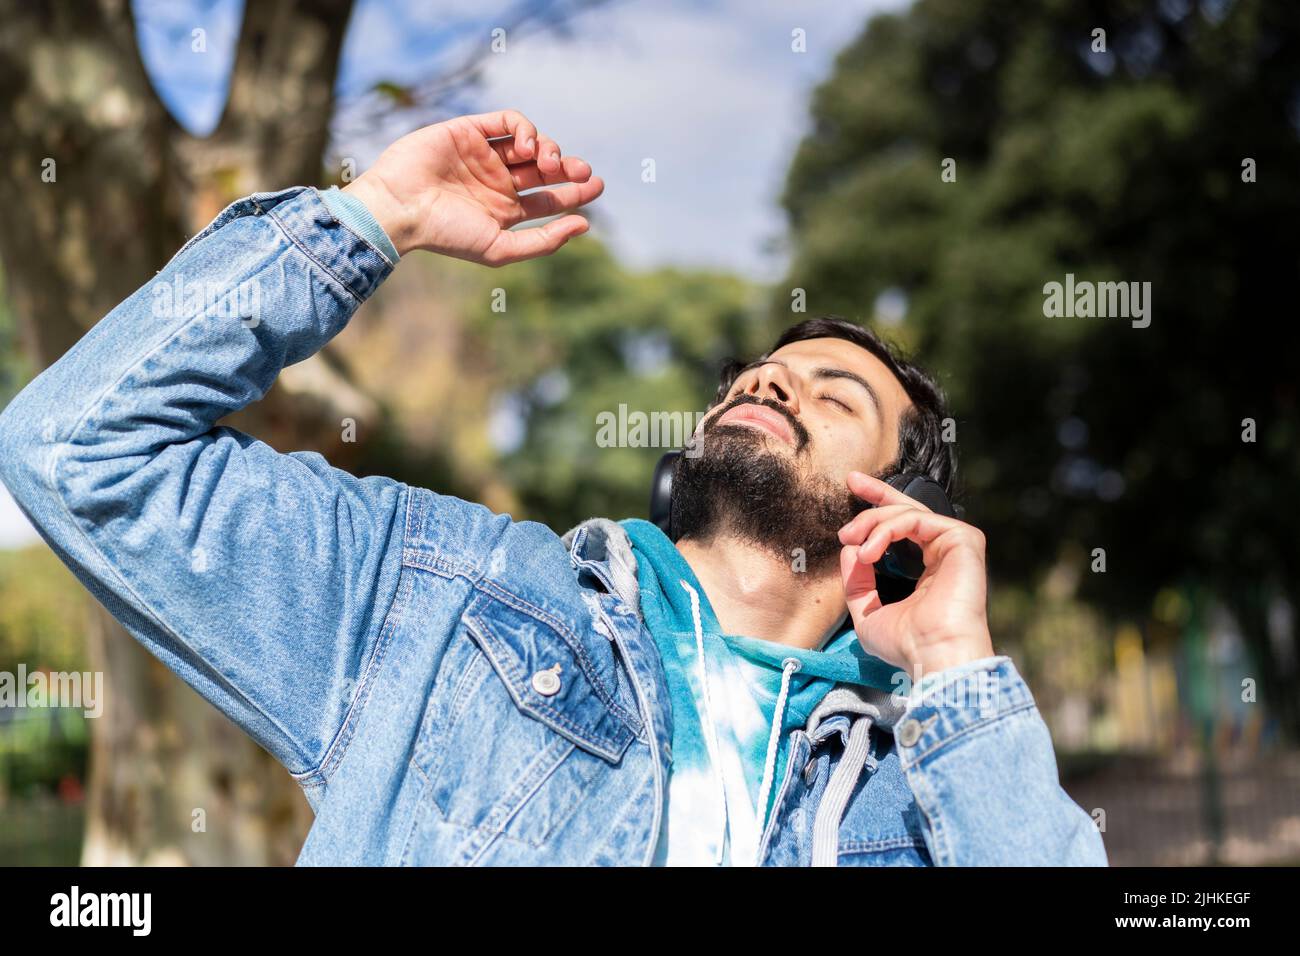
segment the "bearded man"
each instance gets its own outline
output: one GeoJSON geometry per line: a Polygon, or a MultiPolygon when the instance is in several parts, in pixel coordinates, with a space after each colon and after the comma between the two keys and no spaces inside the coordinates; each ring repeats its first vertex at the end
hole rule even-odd
{"type": "Polygon", "coordinates": [[[759,360],[727,367],[716,401],[674,469],[668,533],[649,521],[592,519],[565,534],[385,477],[354,478],[313,453],[283,454],[216,421],[265,395],[281,369],[321,350],[404,257],[420,249],[495,266],[552,253],[588,226],[577,212],[602,192],[601,180],[516,111],[448,120],[401,138],[344,191],[296,187],[237,200],[13,401],[0,418],[0,476],[47,542],[131,634],[286,765],[316,812],[299,864],[1106,865],[1098,828],[1060,787],[1050,736],[1013,662],[995,654],[986,618],[984,535],[907,488],[951,493],[953,448],[942,440],[943,395],[930,377],[863,328],[828,317],[795,325],[759,360]],[[255,317],[179,302],[160,308],[154,290],[183,282],[259,305],[255,317]]]}

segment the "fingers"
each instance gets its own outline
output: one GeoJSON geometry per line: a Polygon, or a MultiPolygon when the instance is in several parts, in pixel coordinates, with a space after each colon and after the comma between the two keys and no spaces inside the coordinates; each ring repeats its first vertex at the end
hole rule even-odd
{"type": "Polygon", "coordinates": [[[841,544],[851,548],[857,545],[857,558],[859,562],[873,564],[881,558],[888,547],[896,541],[909,540],[921,546],[927,565],[950,548],[965,547],[982,555],[985,545],[983,533],[973,525],[919,508],[903,506],[881,506],[863,513],[839,531],[841,544]]]}
{"type": "Polygon", "coordinates": [[[879,546],[879,552],[871,560],[877,560],[890,543],[907,537],[923,545],[945,531],[964,524],[957,519],[936,515],[920,502],[904,494],[880,479],[860,472],[851,472],[846,480],[852,492],[876,506],[860,513],[842,527],[837,534],[842,545],[861,545],[862,561],[879,546]],[[874,533],[882,534],[880,527],[912,529],[907,533],[903,533],[880,544],[880,538],[868,538],[874,533]]]}
{"type": "Polygon", "coordinates": [[[568,215],[543,225],[526,229],[501,231],[483,256],[483,263],[495,267],[550,254],[562,247],[568,240],[586,232],[588,228],[588,221],[580,215],[568,215]]]}
{"type": "Polygon", "coordinates": [[[916,509],[907,509],[902,512],[883,519],[873,527],[858,550],[858,562],[873,564],[881,558],[888,547],[896,541],[911,540],[923,547],[952,528],[947,519],[916,509]]]}
{"type": "MultiPolygon", "coordinates": [[[[529,164],[548,176],[560,176],[564,179],[582,179],[590,175],[590,166],[580,159],[573,166],[569,162],[577,157],[564,157],[558,143],[543,134],[537,133],[533,148],[521,149],[518,137],[493,139],[488,142],[507,167],[529,164]],[[587,172],[581,171],[584,166],[587,172]]],[[[515,188],[531,188],[517,184],[515,188]]]]}
{"type": "Polygon", "coordinates": [[[863,561],[878,548],[879,553],[870,559],[876,561],[891,542],[907,538],[923,545],[945,532],[960,527],[969,527],[956,519],[938,515],[920,508],[900,505],[874,507],[860,514],[839,530],[839,541],[846,546],[860,545],[863,561]]]}
{"type": "Polygon", "coordinates": [[[559,144],[539,132],[533,150],[525,152],[520,149],[515,138],[509,137],[489,140],[489,144],[507,166],[536,163],[541,165],[547,172],[553,174],[559,171],[559,165],[563,160],[559,144]]]}
{"type": "MultiPolygon", "coordinates": [[[[559,187],[518,196],[518,222],[570,212],[592,201],[603,192],[604,182],[598,177],[593,177],[590,165],[577,156],[564,157],[556,141],[539,133],[531,121],[514,109],[464,117],[467,121],[484,136],[508,170],[516,193],[544,186],[559,187]]],[[[553,221],[531,229],[500,231],[483,256],[482,262],[494,267],[554,253],[570,239],[586,232],[589,227],[586,219],[579,215],[565,215],[553,221]]]]}
{"type": "Polygon", "coordinates": [[[552,185],[567,182],[583,183],[591,178],[592,170],[588,163],[576,156],[568,156],[562,158],[560,172],[552,173],[545,173],[533,162],[508,167],[515,190],[520,192],[546,185],[552,185]]]}
{"type": "Polygon", "coordinates": [[[560,146],[552,140],[543,136],[538,139],[537,158],[537,166],[543,173],[554,175],[560,173],[562,167],[560,146]]]}
{"type": "Polygon", "coordinates": [[[877,505],[905,505],[929,511],[925,505],[901,492],[882,480],[861,472],[849,472],[847,479],[848,488],[857,496],[877,505]]]}
{"type": "Polygon", "coordinates": [[[516,146],[516,141],[514,137],[489,140],[489,146],[496,152],[503,163],[509,166],[533,162],[535,158],[535,148],[526,155],[516,146]]]}
{"type": "Polygon", "coordinates": [[[510,171],[516,191],[563,182],[584,182],[591,177],[591,166],[579,157],[564,157],[558,143],[537,131],[536,127],[518,111],[506,110],[493,113],[470,116],[464,118],[489,139],[489,144],[510,171]]]}
{"type": "Polygon", "coordinates": [[[594,200],[603,192],[604,184],[600,177],[594,177],[583,183],[571,183],[559,186],[553,189],[537,191],[520,197],[518,201],[523,212],[522,220],[536,219],[574,210],[594,200]]]}
{"type": "Polygon", "coordinates": [[[838,536],[842,545],[859,545],[864,541],[868,533],[881,521],[896,514],[903,513],[909,510],[921,510],[919,506],[899,504],[897,505],[879,505],[861,512],[839,529],[838,536]]]}
{"type": "Polygon", "coordinates": [[[472,115],[464,118],[469,122],[487,138],[511,136],[513,147],[521,160],[534,157],[539,139],[537,128],[517,110],[503,110],[490,113],[472,115]]]}

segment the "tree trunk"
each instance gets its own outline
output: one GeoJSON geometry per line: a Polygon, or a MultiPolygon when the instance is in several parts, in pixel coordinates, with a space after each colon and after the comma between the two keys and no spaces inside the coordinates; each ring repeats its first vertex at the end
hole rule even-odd
{"type": "MultiPolygon", "coordinates": [[[[57,359],[95,322],[160,269],[178,247],[229,201],[248,192],[318,182],[333,106],[332,91],[352,0],[260,0],[246,5],[227,106],[214,136],[200,141],[180,129],[155,94],[140,57],[128,0],[48,0],[42,3],[0,0],[0,143],[4,144],[6,175],[0,178],[0,251],[25,351],[38,369],[57,359]]],[[[85,863],[287,864],[295,860],[311,814],[297,785],[275,761],[139,646],[100,608],[87,646],[91,668],[105,674],[106,702],[103,716],[93,722],[85,863]]],[[[340,418],[357,416],[356,402],[340,413],[332,396],[338,373],[314,359],[294,370],[294,395],[278,387],[236,424],[280,447],[359,451],[337,442],[340,418]],[[258,426],[274,421],[273,435],[258,426]]],[[[377,415],[377,403],[361,406],[377,415]]]]}

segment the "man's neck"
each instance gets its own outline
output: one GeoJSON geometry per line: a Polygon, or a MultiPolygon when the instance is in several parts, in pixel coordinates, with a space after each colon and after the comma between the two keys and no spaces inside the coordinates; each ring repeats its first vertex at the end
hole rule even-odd
{"type": "Polygon", "coordinates": [[[818,570],[797,571],[794,557],[784,560],[771,552],[726,535],[717,535],[705,541],[690,539],[677,541],[677,547],[699,580],[724,632],[809,649],[818,649],[838,631],[846,610],[841,579],[837,567],[818,570]]]}

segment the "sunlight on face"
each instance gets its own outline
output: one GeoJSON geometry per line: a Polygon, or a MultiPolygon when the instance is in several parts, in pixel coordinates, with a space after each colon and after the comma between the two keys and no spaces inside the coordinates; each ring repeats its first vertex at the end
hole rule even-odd
{"type": "MultiPolygon", "coordinates": [[[[701,424],[706,426],[714,418],[724,414],[729,424],[738,417],[738,410],[728,410],[729,403],[742,394],[781,404],[807,432],[809,444],[798,452],[801,469],[842,484],[850,470],[877,473],[893,462],[897,454],[899,418],[911,403],[902,385],[880,359],[850,341],[834,338],[818,338],[791,343],[779,349],[765,360],[740,373],[725,400],[701,424]]],[[[768,445],[781,454],[796,455],[793,445],[769,428],[768,445]]],[[[764,422],[740,422],[762,430],[764,422]]]]}

